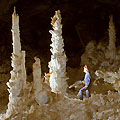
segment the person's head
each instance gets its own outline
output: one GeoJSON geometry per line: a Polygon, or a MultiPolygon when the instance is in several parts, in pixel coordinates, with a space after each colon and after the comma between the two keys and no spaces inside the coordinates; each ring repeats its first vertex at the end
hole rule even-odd
{"type": "Polygon", "coordinates": [[[88,68],[88,66],[86,65],[82,68],[84,68],[84,71],[85,73],[89,71],[88,68]]]}

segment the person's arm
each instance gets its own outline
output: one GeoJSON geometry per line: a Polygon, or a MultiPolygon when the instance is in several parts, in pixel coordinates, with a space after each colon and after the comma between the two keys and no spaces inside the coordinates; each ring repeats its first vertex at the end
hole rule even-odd
{"type": "Polygon", "coordinates": [[[68,87],[70,88],[74,88],[72,87],[76,88],[82,84],[83,84],[84,81],[78,80],[80,81],[77,81],[73,84],[68,87]]]}

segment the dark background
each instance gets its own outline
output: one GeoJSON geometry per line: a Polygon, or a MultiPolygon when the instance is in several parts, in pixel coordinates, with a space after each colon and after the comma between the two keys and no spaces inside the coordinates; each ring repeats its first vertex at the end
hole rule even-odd
{"type": "Polygon", "coordinates": [[[50,60],[50,55],[51,55],[50,51],[51,35],[48,30],[52,29],[52,27],[50,23],[51,21],[51,17],[53,17],[55,13],[55,11],[59,9],[61,12],[63,28],[63,35],[65,47],[64,48],[66,52],[68,59],[67,65],[71,67],[78,67],[80,64],[80,58],[85,49],[85,47],[89,41],[94,40],[97,42],[101,41],[108,41],[109,16],[112,15],[115,23],[116,30],[117,44],[115,45],[119,45],[120,33],[120,1],[118,0],[62,0],[0,0],[0,51],[1,57],[0,61],[1,65],[3,63],[3,59],[8,58],[9,60],[11,55],[12,49],[12,37],[11,33],[12,23],[12,17],[11,17],[13,12],[14,6],[16,6],[16,10],[19,15],[20,19],[20,33],[21,39],[22,49],[26,51],[27,55],[26,57],[27,61],[28,59],[33,61],[33,57],[36,56],[41,57],[39,58],[44,57],[44,58],[45,59],[40,62],[47,64],[50,60]],[[31,55],[33,52],[33,56],[31,55]]]}

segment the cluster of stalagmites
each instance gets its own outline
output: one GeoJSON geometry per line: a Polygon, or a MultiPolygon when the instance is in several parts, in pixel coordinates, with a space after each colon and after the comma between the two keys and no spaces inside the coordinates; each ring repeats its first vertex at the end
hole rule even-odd
{"type": "Polygon", "coordinates": [[[9,94],[9,99],[8,108],[5,114],[1,115],[0,118],[2,120],[8,119],[13,120],[40,120],[38,119],[47,120],[89,120],[93,119],[94,120],[99,119],[120,120],[120,108],[119,101],[120,103],[119,91],[120,81],[119,83],[120,78],[119,71],[113,73],[119,66],[119,57],[120,49],[116,50],[115,43],[115,31],[112,17],[110,17],[109,34],[110,39],[108,47],[103,44],[102,42],[97,45],[93,41],[88,44],[84,53],[81,58],[81,65],[86,63],[91,66],[92,72],[93,77],[95,78],[93,74],[97,68],[96,74],[99,78],[103,78],[105,82],[108,82],[112,84],[117,92],[113,92],[109,91],[107,95],[97,94],[91,94],[91,98],[82,100],[70,98],[66,96],[67,84],[66,79],[67,81],[66,72],[66,56],[63,48],[64,46],[62,35],[62,30],[60,10],[56,11],[55,15],[52,19],[51,23],[54,29],[49,31],[52,35],[51,42],[52,40],[51,49],[52,54],[51,56],[51,60],[49,63],[49,68],[50,76],[45,75],[43,79],[41,76],[41,66],[39,58],[35,57],[35,61],[33,64],[33,82],[27,82],[26,80],[27,74],[26,76],[25,61],[25,51],[21,50],[20,36],[19,33],[19,17],[14,9],[12,17],[12,29],[13,45],[12,62],[12,66],[13,70],[11,72],[11,78],[7,83],[9,94]],[[113,49],[112,54],[115,57],[111,56],[111,49],[113,49]]]}
{"type": "Polygon", "coordinates": [[[109,30],[108,28],[109,34],[109,43],[107,43],[104,41],[98,43],[98,44],[94,41],[90,41],[86,47],[85,53],[81,56],[81,65],[84,64],[88,64],[90,67],[91,72],[94,77],[95,81],[93,82],[96,83],[96,81],[101,80],[103,79],[105,83],[106,82],[112,84],[113,84],[114,89],[119,92],[120,90],[120,74],[119,76],[120,69],[119,71],[120,65],[120,49],[119,45],[116,49],[116,35],[115,28],[112,15],[111,17],[110,15],[109,30]]]}
{"type": "Polygon", "coordinates": [[[49,32],[52,34],[52,38],[51,51],[52,52],[51,61],[49,62],[49,66],[51,75],[50,78],[45,75],[45,82],[43,77],[42,79],[41,76],[41,70],[40,59],[35,57],[35,62],[33,65],[33,83],[26,82],[26,77],[27,77],[26,73],[25,64],[25,51],[21,51],[21,46],[19,28],[19,17],[16,13],[16,11],[14,8],[14,12],[12,16],[12,30],[13,49],[11,65],[13,69],[10,73],[11,73],[11,77],[9,81],[7,83],[9,94],[9,99],[8,108],[5,114],[1,116],[1,119],[26,119],[28,115],[34,111],[34,107],[32,106],[31,102],[35,101],[38,105],[51,103],[52,99],[51,95],[50,97],[51,91],[57,94],[59,93],[66,94],[67,85],[66,78],[67,80],[66,73],[66,56],[63,49],[64,45],[62,35],[62,31],[61,18],[60,11],[58,10],[55,15],[52,19],[52,23],[53,28],[54,29],[49,32]]]}

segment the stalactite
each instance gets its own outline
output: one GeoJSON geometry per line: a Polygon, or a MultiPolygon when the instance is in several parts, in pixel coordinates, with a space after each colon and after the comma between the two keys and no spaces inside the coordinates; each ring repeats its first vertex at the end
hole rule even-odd
{"type": "Polygon", "coordinates": [[[12,15],[12,36],[13,44],[12,44],[13,46],[12,61],[11,65],[13,69],[10,73],[11,74],[11,78],[10,79],[8,83],[7,81],[7,86],[9,87],[8,92],[9,90],[9,99],[8,108],[6,112],[6,118],[10,117],[13,114],[17,113],[21,107],[22,105],[22,97],[24,93],[23,93],[25,85],[26,85],[26,77],[25,60],[25,51],[21,51],[20,35],[19,32],[19,17],[16,13],[15,7],[14,9],[14,13],[12,15]]]}
{"type": "Polygon", "coordinates": [[[66,80],[68,79],[66,76],[66,56],[64,50],[64,44],[62,36],[62,32],[61,17],[59,9],[57,12],[56,10],[54,17],[53,16],[51,23],[53,28],[54,29],[49,31],[52,35],[51,42],[52,40],[52,44],[49,46],[53,47],[50,49],[52,53],[51,57],[51,61],[49,63],[49,68],[50,68],[49,72],[52,73],[50,77],[50,85],[52,92],[56,92],[54,93],[60,92],[64,94],[66,93],[67,84],[66,80]]]}

